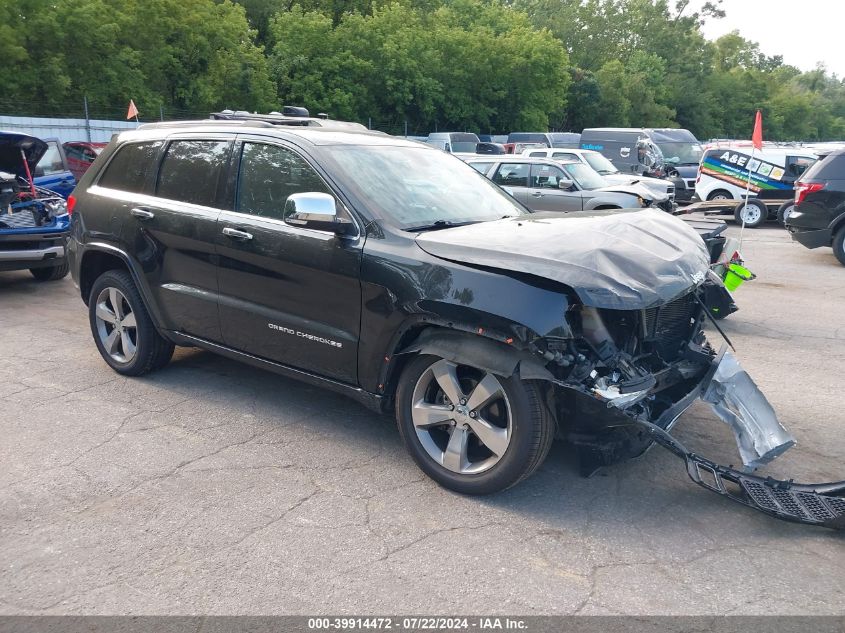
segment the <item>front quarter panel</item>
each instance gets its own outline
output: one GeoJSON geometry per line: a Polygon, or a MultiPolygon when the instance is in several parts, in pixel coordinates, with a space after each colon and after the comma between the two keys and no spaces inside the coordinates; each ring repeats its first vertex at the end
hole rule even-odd
{"type": "Polygon", "coordinates": [[[531,284],[528,276],[523,280],[492,270],[482,270],[435,258],[418,247],[412,238],[388,234],[381,238],[368,237],[362,265],[362,313],[359,355],[359,375],[361,387],[372,392],[381,392],[380,378],[384,366],[406,334],[418,328],[437,326],[479,334],[520,347],[536,336],[570,336],[565,316],[571,301],[563,286],[546,288],[531,284]]]}

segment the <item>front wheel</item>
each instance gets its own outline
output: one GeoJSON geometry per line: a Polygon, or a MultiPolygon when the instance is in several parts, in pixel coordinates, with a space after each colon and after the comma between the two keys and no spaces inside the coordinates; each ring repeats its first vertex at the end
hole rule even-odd
{"type": "Polygon", "coordinates": [[[747,228],[756,228],[764,224],[768,218],[768,209],[764,202],[754,199],[749,199],[747,204],[743,201],[737,207],[735,213],[735,219],[740,224],[744,223],[747,228]]]}
{"type": "Polygon", "coordinates": [[[421,355],[411,361],[402,374],[397,393],[397,423],[405,446],[420,468],[440,485],[463,494],[488,494],[500,491],[516,484],[533,473],[546,457],[554,436],[554,421],[544,401],[538,384],[515,377],[505,378],[475,367],[456,363],[428,355],[421,355]]]}

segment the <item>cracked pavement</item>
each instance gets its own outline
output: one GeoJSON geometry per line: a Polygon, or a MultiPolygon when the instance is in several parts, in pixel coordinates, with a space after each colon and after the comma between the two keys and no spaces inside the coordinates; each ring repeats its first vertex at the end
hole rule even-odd
{"type": "MultiPolygon", "coordinates": [[[[778,521],[727,501],[688,482],[682,463],[661,448],[588,479],[579,478],[571,450],[558,443],[537,475],[513,489],[492,497],[466,498],[441,489],[423,476],[402,448],[393,421],[334,394],[196,350],[180,349],[168,368],[141,379],[125,379],[112,372],[99,357],[90,335],[86,312],[70,280],[39,285],[26,273],[0,273],[0,614],[456,614],[845,614],[845,551],[842,534],[778,521]]],[[[746,230],[745,256],[759,278],[738,291],[739,312],[722,322],[744,366],[765,392],[799,444],[764,472],[806,481],[845,479],[845,441],[841,381],[845,371],[845,272],[827,248],[811,252],[792,242],[780,227],[746,230]]],[[[730,431],[699,404],[680,420],[675,433],[692,448],[725,463],[739,461],[730,431]]]]}

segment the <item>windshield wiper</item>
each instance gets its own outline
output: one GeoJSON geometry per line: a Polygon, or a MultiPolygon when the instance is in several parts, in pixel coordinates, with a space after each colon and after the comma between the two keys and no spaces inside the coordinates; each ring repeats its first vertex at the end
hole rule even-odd
{"type": "Polygon", "coordinates": [[[430,224],[407,228],[405,230],[410,232],[427,231],[436,230],[461,226],[477,223],[478,221],[455,222],[448,220],[441,219],[435,221],[430,224]]]}

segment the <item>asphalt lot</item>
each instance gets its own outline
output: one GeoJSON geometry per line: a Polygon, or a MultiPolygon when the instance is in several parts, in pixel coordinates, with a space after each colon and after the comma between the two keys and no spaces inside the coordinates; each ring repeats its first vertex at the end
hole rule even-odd
{"type": "MultiPolygon", "coordinates": [[[[781,522],[736,505],[688,482],[682,463],[661,448],[588,480],[578,476],[570,450],[558,444],[536,476],[504,494],[469,499],[444,490],[425,478],[402,449],[394,423],[344,398],[196,350],[180,350],[167,369],[143,379],[125,379],[112,372],[98,356],[88,328],[86,312],[70,280],[38,285],[27,272],[0,275],[0,614],[289,614],[343,613],[492,614],[845,614],[845,541],[841,533],[781,522]]],[[[743,362],[800,443],[765,472],[806,481],[845,479],[845,391],[845,272],[828,249],[809,251],[791,241],[782,229],[772,226],[747,232],[744,255],[759,278],[738,292],[741,311],[722,321],[743,362]]],[[[731,433],[703,405],[695,405],[677,425],[677,436],[707,456],[732,463],[739,461],[731,433]]]]}

